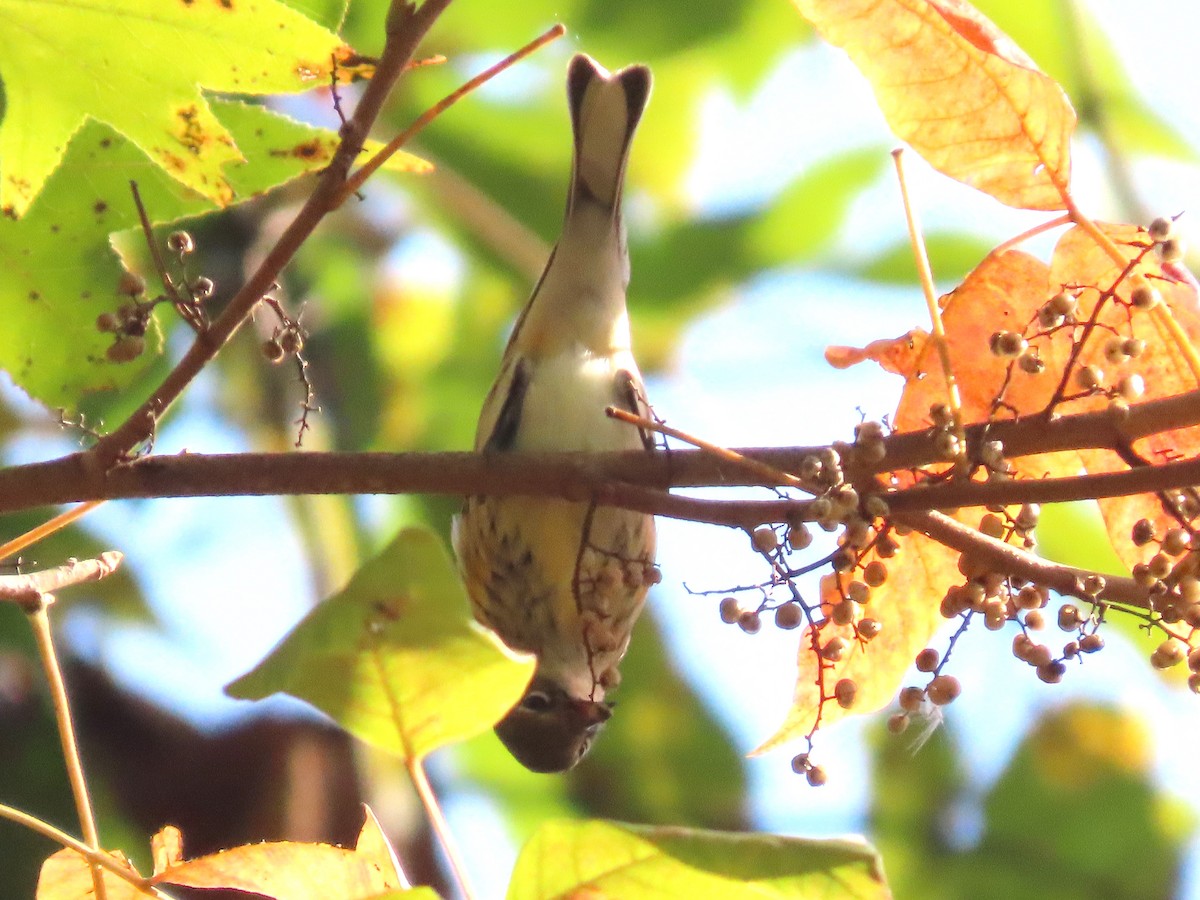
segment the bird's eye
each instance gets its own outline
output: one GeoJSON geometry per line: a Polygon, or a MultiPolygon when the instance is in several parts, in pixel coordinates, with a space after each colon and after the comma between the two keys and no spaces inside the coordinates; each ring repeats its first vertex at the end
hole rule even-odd
{"type": "Polygon", "coordinates": [[[547,710],[551,707],[552,703],[550,696],[544,692],[538,691],[531,691],[522,699],[521,706],[524,708],[536,712],[543,712],[547,710]]]}

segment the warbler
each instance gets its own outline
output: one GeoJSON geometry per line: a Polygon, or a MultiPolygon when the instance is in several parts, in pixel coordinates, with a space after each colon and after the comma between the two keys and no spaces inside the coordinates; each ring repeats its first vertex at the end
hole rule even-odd
{"type": "MultiPolygon", "coordinates": [[[[568,64],[567,90],[574,140],[573,168],[562,234],[508,341],[499,372],[481,412],[474,446],[486,453],[652,449],[654,443],[634,426],[608,418],[605,409],[614,405],[645,415],[649,412],[642,379],[632,352],[626,300],[629,267],[621,208],[622,184],[631,141],[651,91],[650,69],[637,64],[611,74],[583,53],[568,64]]],[[[469,497],[454,527],[454,544],[475,617],[513,648],[537,655],[537,669],[523,698],[494,729],[517,761],[536,772],[565,771],[581,759],[612,710],[604,696],[620,680],[617,669],[644,603],[648,586],[657,580],[654,520],[650,515],[546,497],[469,497]]]]}

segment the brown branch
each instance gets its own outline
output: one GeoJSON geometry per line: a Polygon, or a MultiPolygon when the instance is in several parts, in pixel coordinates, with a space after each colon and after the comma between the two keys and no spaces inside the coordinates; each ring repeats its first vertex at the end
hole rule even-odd
{"type": "MultiPolygon", "coordinates": [[[[712,486],[777,485],[743,466],[697,451],[673,450],[669,453],[545,454],[403,453],[184,454],[143,458],[109,468],[98,468],[87,452],[42,462],[0,469],[0,513],[80,501],[167,497],[323,494],[522,494],[587,499],[652,513],[744,527],[767,521],[785,521],[789,513],[803,515],[800,501],[774,501],[732,506],[715,501],[665,495],[667,488],[712,486]]],[[[1037,417],[968,427],[968,443],[1000,439],[1009,458],[1052,451],[1114,448],[1146,436],[1200,423],[1200,390],[1136,405],[1119,421],[1104,410],[1048,420],[1037,417]]],[[[1183,460],[1126,471],[1040,480],[982,483],[959,480],[887,494],[888,503],[897,511],[977,506],[991,503],[1056,502],[1166,490],[1200,483],[1200,462],[1183,460]]],[[[889,435],[884,460],[868,467],[846,460],[846,478],[854,483],[870,485],[875,474],[924,466],[937,461],[928,430],[889,435]]],[[[820,447],[746,448],[736,452],[777,471],[796,472],[805,457],[821,451],[820,447]]]]}
{"type": "Polygon", "coordinates": [[[195,341],[150,397],[115,430],[101,439],[81,460],[86,468],[103,471],[122,460],[152,434],[156,422],[198,374],[239,329],[282,270],[328,212],[336,208],[340,192],[391,89],[412,58],[418,45],[451,0],[426,0],[419,7],[407,0],[393,0],[387,15],[385,47],[374,74],[354,112],[341,131],[342,140],[329,165],[320,176],[316,188],[269,253],[216,320],[195,341]]]}

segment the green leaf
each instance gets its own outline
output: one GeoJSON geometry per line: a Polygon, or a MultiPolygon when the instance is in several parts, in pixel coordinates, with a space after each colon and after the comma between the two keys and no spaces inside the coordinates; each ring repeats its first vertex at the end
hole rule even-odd
{"type": "MultiPolygon", "coordinates": [[[[173,222],[211,209],[211,202],[185,189],[149,161],[141,151],[102,123],[88,122],[73,139],[65,158],[25,216],[18,220],[0,217],[0,264],[7,276],[0,282],[0,306],[9,339],[0,342],[0,364],[29,395],[50,407],[76,408],[86,393],[122,390],[144,378],[155,363],[161,340],[156,328],[148,336],[146,352],[133,363],[113,364],[104,357],[113,336],[97,332],[94,321],[100,313],[114,310],[129,297],[117,297],[116,287],[124,269],[109,245],[109,235],[138,225],[129,182],[135,181],[153,223],[173,222]]],[[[238,197],[245,199],[326,164],[338,139],[333,132],[306,126],[261,107],[230,101],[214,101],[212,107],[229,127],[249,161],[231,171],[229,181],[238,197]]],[[[388,167],[425,171],[429,164],[402,153],[388,167]]],[[[123,237],[121,243],[146,255],[141,231],[123,237]]],[[[203,246],[195,258],[203,264],[203,246]]],[[[231,286],[217,285],[219,294],[231,286]]]]}
{"type": "Polygon", "coordinates": [[[468,738],[494,724],[520,697],[534,670],[533,658],[516,659],[491,633],[481,629],[472,619],[459,577],[438,538],[424,529],[404,529],[380,555],[363,566],[344,589],[319,605],[254,669],[226,687],[230,696],[257,700],[282,690],[315,705],[359,738],[415,762],[442,746],[468,738]]]}
{"type": "Polygon", "coordinates": [[[81,0],[66,6],[19,0],[0,0],[0,44],[6,51],[0,73],[4,79],[6,108],[0,131],[0,206],[10,217],[24,214],[65,152],[69,139],[88,118],[107,123],[131,140],[171,176],[211,202],[224,207],[235,198],[225,167],[243,159],[232,134],[223,126],[202,94],[202,89],[243,94],[298,92],[329,83],[335,55],[343,59],[351,52],[336,35],[275,0],[244,2],[163,3],[152,0],[81,0]]]}
{"type": "Polygon", "coordinates": [[[638,826],[604,821],[570,822],[547,822],[521,851],[507,895],[510,900],[544,900],[573,897],[639,897],[737,900],[741,898],[878,898],[890,897],[878,855],[865,842],[849,839],[815,840],[766,835],[638,826]]]}

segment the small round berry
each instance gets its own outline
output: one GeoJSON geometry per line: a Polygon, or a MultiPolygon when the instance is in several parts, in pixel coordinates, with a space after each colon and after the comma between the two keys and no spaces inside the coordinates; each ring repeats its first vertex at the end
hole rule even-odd
{"type": "Polygon", "coordinates": [[[1027,584],[1022,587],[1018,593],[1016,599],[1016,604],[1019,609],[1026,610],[1030,610],[1039,609],[1046,604],[1048,597],[1048,593],[1044,593],[1044,589],[1031,584],[1027,584]]]}
{"type": "Polygon", "coordinates": [[[1162,544],[1162,551],[1174,557],[1182,555],[1190,546],[1190,534],[1182,528],[1178,527],[1173,527],[1168,530],[1164,536],[1162,544]]]}
{"type": "Polygon", "coordinates": [[[1080,650],[1085,653],[1093,653],[1103,649],[1104,645],[1103,637],[1099,633],[1092,632],[1081,637],[1079,641],[1080,650]]]}
{"type": "Polygon", "coordinates": [[[943,674],[935,677],[928,686],[927,693],[930,701],[936,706],[944,706],[952,702],[961,694],[961,684],[955,676],[943,674]]]}
{"type": "Polygon", "coordinates": [[[877,541],[875,547],[875,553],[882,559],[889,559],[894,557],[899,551],[900,547],[898,542],[890,535],[884,533],[877,541]]]}
{"type": "Polygon", "coordinates": [[[790,527],[787,534],[788,543],[791,549],[801,551],[811,545],[813,537],[811,532],[803,523],[799,523],[790,527]]]}
{"type": "Polygon", "coordinates": [[[1056,328],[1060,326],[1064,323],[1064,316],[1048,303],[1040,307],[1037,315],[1038,323],[1042,328],[1047,330],[1056,328]]]}
{"type": "Polygon", "coordinates": [[[737,622],[742,631],[748,634],[756,634],[761,628],[761,618],[758,612],[754,610],[744,610],[739,615],[737,622]]]}
{"type": "Polygon", "coordinates": [[[856,626],[858,636],[865,640],[870,640],[877,636],[882,629],[882,624],[876,619],[868,617],[859,621],[856,626]]]}
{"type": "Polygon", "coordinates": [[[1148,561],[1147,566],[1149,572],[1156,580],[1165,578],[1171,572],[1173,565],[1170,557],[1161,552],[1156,554],[1148,561]]]}
{"type": "Polygon", "coordinates": [[[778,547],[778,536],[772,527],[763,526],[755,530],[752,534],[752,543],[755,550],[761,553],[768,553],[774,550],[778,547]]]}
{"type": "Polygon", "coordinates": [[[1064,604],[1058,611],[1057,621],[1060,629],[1064,631],[1071,631],[1076,629],[1081,623],[1081,619],[1078,608],[1072,604],[1064,604]]]}
{"type": "Polygon", "coordinates": [[[1027,374],[1032,375],[1036,375],[1042,373],[1046,367],[1046,363],[1035,350],[1027,350],[1018,357],[1018,365],[1021,370],[1027,374]]]}
{"type": "Polygon", "coordinates": [[[1177,639],[1169,638],[1156,647],[1151,656],[1151,665],[1157,669],[1166,669],[1174,666],[1185,660],[1188,650],[1187,645],[1177,639]]]}
{"type": "Polygon", "coordinates": [[[937,667],[940,661],[940,655],[936,649],[930,648],[925,648],[917,654],[915,661],[915,665],[918,670],[926,673],[933,672],[937,667]]]}
{"type": "Polygon", "coordinates": [[[1138,358],[1144,354],[1146,348],[1146,344],[1145,340],[1134,338],[1125,339],[1123,348],[1126,355],[1131,358],[1138,358]]]}
{"type": "Polygon", "coordinates": [[[1117,389],[1121,397],[1128,402],[1134,401],[1141,397],[1145,391],[1145,382],[1143,377],[1137,373],[1131,373],[1124,376],[1118,381],[1117,389]]]}
{"type": "Polygon", "coordinates": [[[925,701],[925,690],[921,688],[913,686],[902,688],[898,700],[901,709],[908,713],[913,713],[917,712],[923,708],[925,701]]]}
{"type": "Polygon", "coordinates": [[[167,247],[171,252],[183,255],[189,254],[193,252],[195,248],[194,238],[189,233],[182,230],[171,232],[167,239],[167,247]]]}
{"type": "Polygon", "coordinates": [[[1060,683],[1066,672],[1066,665],[1061,661],[1053,660],[1044,664],[1038,666],[1036,672],[1038,678],[1045,683],[1050,684],[1060,683]]]}
{"type": "Polygon", "coordinates": [[[989,348],[994,355],[1004,358],[1011,358],[1017,356],[1027,349],[1028,345],[1026,340],[1018,333],[1010,331],[1001,331],[993,334],[990,339],[989,348]]]}
{"type": "Polygon", "coordinates": [[[110,362],[121,363],[129,362],[141,356],[145,348],[145,343],[143,337],[132,335],[121,335],[115,342],[106,349],[106,356],[110,362]]]}
{"type": "Polygon", "coordinates": [[[1156,539],[1156,531],[1154,523],[1147,519],[1143,518],[1135,522],[1131,531],[1131,538],[1133,543],[1137,546],[1143,546],[1156,539]]]}
{"type": "Polygon", "coordinates": [[[1097,388],[1104,383],[1104,372],[1099,366],[1093,365],[1088,365],[1082,367],[1076,371],[1075,377],[1076,385],[1084,390],[1092,390],[1097,388]]]}
{"type": "Polygon", "coordinates": [[[903,713],[898,713],[889,717],[887,721],[887,729],[892,734],[901,734],[908,728],[910,721],[909,716],[903,713]]]}
{"type": "Polygon", "coordinates": [[[1126,339],[1113,335],[1106,340],[1104,347],[1104,356],[1107,362],[1114,365],[1118,365],[1124,363],[1129,357],[1125,350],[1126,339]]]}
{"type": "Polygon", "coordinates": [[[285,356],[283,349],[278,340],[272,338],[263,342],[261,346],[261,351],[266,359],[271,363],[276,364],[282,361],[285,356]]]}
{"type": "Polygon", "coordinates": [[[885,564],[877,559],[867,564],[863,571],[863,579],[866,584],[872,588],[880,586],[886,582],[887,578],[887,568],[885,564]]]}
{"type": "Polygon", "coordinates": [[[1159,255],[1161,260],[1166,263],[1176,263],[1182,260],[1186,249],[1182,240],[1177,237],[1172,237],[1163,241],[1158,248],[1159,255]]]}
{"type": "Polygon", "coordinates": [[[720,619],[727,624],[733,624],[737,622],[742,611],[736,598],[731,596],[727,596],[720,601],[719,608],[720,619]]]}
{"type": "Polygon", "coordinates": [[[1193,693],[1200,694],[1200,674],[1194,673],[1188,676],[1187,683],[1188,687],[1193,693]]]}
{"type": "Polygon", "coordinates": [[[871,494],[864,499],[863,504],[864,511],[872,519],[877,519],[885,517],[890,513],[890,508],[887,502],[881,497],[875,494],[871,494]]]}
{"type": "Polygon", "coordinates": [[[842,658],[848,646],[848,642],[843,638],[839,636],[835,636],[828,641],[821,649],[821,657],[828,661],[837,662],[842,658]]]}
{"type": "Polygon", "coordinates": [[[845,549],[841,548],[833,554],[830,561],[830,565],[833,571],[839,573],[845,573],[851,571],[856,566],[856,554],[845,549]]]}
{"type": "Polygon", "coordinates": [[[103,333],[114,333],[118,331],[120,327],[120,321],[115,313],[111,312],[105,312],[98,315],[95,324],[96,329],[103,333]]]}
{"type": "Polygon", "coordinates": [[[1063,646],[1063,657],[1066,659],[1073,659],[1080,653],[1080,644],[1076,641],[1070,641],[1063,646]]]}
{"type": "Polygon", "coordinates": [[[855,681],[849,678],[842,678],[836,684],[834,690],[834,696],[839,706],[844,709],[850,709],[854,704],[857,698],[858,687],[855,681]]]}
{"type": "Polygon", "coordinates": [[[1053,659],[1050,649],[1046,644],[1034,644],[1028,653],[1026,661],[1031,665],[1039,668],[1048,665],[1053,659]]]}
{"type": "Polygon", "coordinates": [[[855,615],[854,603],[848,601],[844,601],[832,607],[830,614],[830,618],[835,625],[842,626],[850,625],[854,621],[855,615]]]}
{"type": "Polygon", "coordinates": [[[832,513],[833,509],[833,505],[831,501],[825,497],[818,497],[811,501],[809,505],[809,512],[815,520],[823,520],[829,517],[832,513]]]}
{"type": "Polygon", "coordinates": [[[808,753],[800,753],[793,757],[791,764],[792,770],[797,774],[802,774],[808,771],[810,765],[808,753]]]}
{"type": "Polygon", "coordinates": [[[1021,632],[1014,636],[1012,644],[1012,652],[1014,657],[1023,661],[1028,661],[1029,656],[1035,646],[1031,638],[1025,632],[1021,632]]]}
{"type": "Polygon", "coordinates": [[[1174,223],[1172,219],[1164,217],[1156,217],[1150,224],[1148,228],[1148,232],[1150,239],[1157,243],[1167,240],[1172,236],[1174,223]]]}
{"type": "Polygon", "coordinates": [[[938,402],[931,405],[929,413],[934,426],[945,427],[953,423],[954,418],[952,410],[949,405],[943,402],[938,402]]]}
{"type": "Polygon", "coordinates": [[[810,786],[817,787],[824,786],[827,782],[827,775],[823,767],[814,764],[806,773],[807,780],[810,786]]]}
{"type": "Polygon", "coordinates": [[[798,603],[791,601],[776,608],[774,616],[775,625],[780,628],[786,630],[791,630],[797,627],[801,624],[803,617],[803,611],[798,603]]]}
{"type": "Polygon", "coordinates": [[[201,302],[211,297],[215,289],[214,282],[209,278],[205,276],[197,276],[188,286],[190,292],[194,300],[201,302]]]}
{"type": "Polygon", "coordinates": [[[119,294],[135,297],[140,296],[146,291],[146,283],[143,277],[135,272],[123,271],[118,281],[117,292],[119,294]]]}
{"type": "Polygon", "coordinates": [[[643,569],[641,582],[643,586],[652,587],[661,583],[663,579],[662,570],[658,565],[650,564],[645,566],[643,569]]]}
{"type": "Polygon", "coordinates": [[[1148,310],[1153,308],[1161,302],[1161,296],[1157,290],[1147,284],[1141,284],[1134,288],[1130,296],[1131,303],[1135,309],[1144,310],[1148,310]]]}
{"type": "Polygon", "coordinates": [[[1036,503],[1025,503],[1020,509],[1014,519],[1014,525],[1019,531],[1026,532],[1030,531],[1035,528],[1040,518],[1040,505],[1036,503]]]}
{"type": "Polygon", "coordinates": [[[991,513],[987,513],[982,518],[979,525],[979,531],[987,536],[998,540],[1003,538],[1006,530],[1004,522],[996,515],[991,513]]]}
{"type": "Polygon", "coordinates": [[[1056,314],[1065,317],[1075,313],[1077,306],[1077,301],[1074,296],[1066,292],[1060,292],[1051,298],[1047,304],[1056,314]]]}
{"type": "Polygon", "coordinates": [[[849,600],[860,605],[863,605],[869,602],[871,597],[871,591],[866,583],[855,580],[846,588],[846,595],[849,600]]]}

